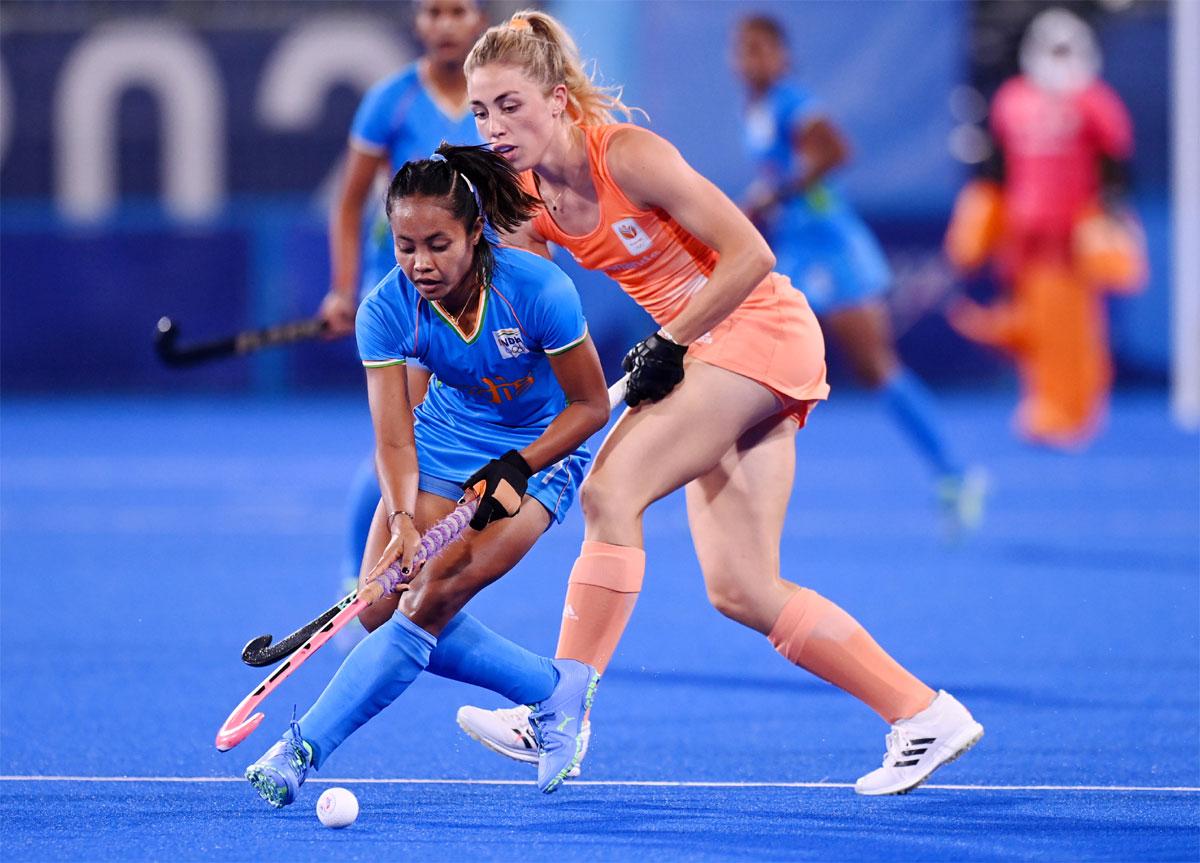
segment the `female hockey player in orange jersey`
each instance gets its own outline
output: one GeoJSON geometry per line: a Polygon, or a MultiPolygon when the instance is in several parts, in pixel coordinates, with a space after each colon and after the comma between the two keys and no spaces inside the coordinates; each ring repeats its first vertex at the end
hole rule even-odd
{"type": "MultiPolygon", "coordinates": [[[[822,333],[803,295],[772,269],[775,259],[763,238],[732,201],[694,170],[671,144],[646,129],[616,122],[613,112],[629,114],[617,95],[590,82],[570,35],[548,14],[524,11],[484,34],[467,58],[468,93],[482,138],[516,167],[544,206],[512,241],[545,252],[548,241],[566,248],[584,267],[605,271],[654,318],[661,328],[631,349],[623,364],[628,374],[628,410],[607,438],[580,493],[586,525],[582,551],[571,572],[557,654],[589,662],[603,674],[632,612],[645,572],[641,515],[651,503],[685,486],[691,532],[710,600],[721,613],[763,634],[787,659],[861,699],[892,725],[884,766],[859,779],[859,794],[906,792],[978,740],[984,730],[953,697],[929,688],[885,653],[856,620],[829,600],[780,577],[779,545],[795,469],[794,434],[827,391],[822,333]]],[[[459,713],[469,732],[494,744],[488,730],[459,713]]],[[[488,711],[475,711],[473,717],[486,724],[488,711]]]]}

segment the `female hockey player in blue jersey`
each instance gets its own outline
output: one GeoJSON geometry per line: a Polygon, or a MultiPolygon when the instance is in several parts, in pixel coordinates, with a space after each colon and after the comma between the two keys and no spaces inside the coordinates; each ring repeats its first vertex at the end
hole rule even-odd
{"type": "Polygon", "coordinates": [[[416,573],[409,590],[381,599],[363,613],[363,622],[372,632],[350,654],[318,700],[263,757],[246,769],[246,777],[274,807],[292,803],[309,770],[321,767],[346,737],[399,696],[422,670],[492,689],[521,704],[533,704],[540,751],[539,787],[553,792],[580,760],[582,722],[599,677],[586,663],[539,657],[498,636],[461,610],[469,599],[518,563],[552,522],[564,518],[591,457],[582,444],[607,421],[609,396],[573,283],[554,264],[525,251],[493,246],[485,235],[485,221],[499,231],[511,231],[530,216],[537,201],[521,190],[516,174],[504,159],[483,148],[442,145],[431,159],[405,163],[388,189],[387,211],[399,264],[362,302],[355,326],[376,437],[376,463],[382,493],[365,551],[361,584],[397,561],[411,568],[422,530],[450,512],[465,487],[485,486],[470,533],[416,573]],[[432,373],[425,400],[412,409],[406,363],[414,359],[432,373]]]}
{"type": "Polygon", "coordinates": [[[827,335],[832,335],[860,381],[880,395],[899,427],[929,465],[937,481],[937,493],[952,532],[973,528],[981,517],[985,483],[983,471],[965,468],[949,446],[930,391],[898,358],[882,297],[892,277],[876,238],[839,193],[830,175],[848,159],[847,144],[818,101],[807,91],[787,80],[788,52],[784,31],[776,19],[756,15],[741,20],[735,37],[734,62],[748,91],[743,138],[758,175],[744,205],[748,215],[761,228],[777,258],[776,268],[803,291],[827,335]]]}
{"type": "Polygon", "coordinates": [[[360,297],[372,290],[395,265],[392,237],[381,207],[367,204],[377,181],[386,182],[408,161],[425,157],[443,141],[458,144],[480,143],[466,100],[466,81],[461,67],[471,46],[487,23],[475,0],[422,0],[417,6],[413,27],[425,50],[421,57],[395,74],[376,83],[365,94],[355,114],[349,133],[342,181],[333,211],[330,229],[331,285],[318,313],[326,325],[329,338],[351,335],[360,297]],[[378,217],[364,230],[365,215],[378,217]]]}
{"type": "MultiPolygon", "coordinates": [[[[377,181],[388,182],[407,161],[423,158],[444,141],[461,145],[481,143],[468,107],[463,63],[467,53],[488,22],[476,0],[421,0],[416,5],[413,30],[424,49],[422,56],[395,74],[378,82],[366,92],[354,117],[348,139],[342,183],[332,211],[330,230],[331,284],[318,312],[328,339],[351,335],[360,298],[373,289],[397,264],[390,229],[381,205],[370,203],[377,181]]],[[[343,581],[357,578],[379,491],[372,461],[366,458],[353,478],[348,500],[349,513],[341,573],[343,581]]],[[[424,391],[414,385],[413,404],[420,402],[424,391]]]]}

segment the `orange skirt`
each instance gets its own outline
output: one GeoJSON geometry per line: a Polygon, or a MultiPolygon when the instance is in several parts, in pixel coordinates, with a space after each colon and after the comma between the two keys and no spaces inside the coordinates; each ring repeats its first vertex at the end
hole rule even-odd
{"type": "Polygon", "coordinates": [[[752,379],[770,389],[781,400],[781,414],[793,417],[801,428],[816,401],[827,399],[830,389],[826,380],[825,345],[820,326],[803,293],[795,289],[787,277],[772,272],[733,313],[710,332],[696,340],[688,351],[692,358],[752,379]]]}

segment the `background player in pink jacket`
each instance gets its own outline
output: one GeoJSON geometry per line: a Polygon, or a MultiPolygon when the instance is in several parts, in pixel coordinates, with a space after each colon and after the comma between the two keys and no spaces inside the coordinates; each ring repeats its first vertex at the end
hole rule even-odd
{"type": "Polygon", "coordinates": [[[1021,46],[1021,74],[1002,84],[991,105],[991,126],[997,151],[990,178],[971,183],[960,196],[947,238],[947,252],[956,265],[968,270],[993,255],[1004,291],[1001,300],[986,308],[965,299],[950,310],[949,321],[968,338],[1010,352],[1017,365],[1023,391],[1015,422],[1021,434],[1037,443],[1070,447],[1086,441],[1102,418],[1111,387],[1112,373],[1104,298],[1106,290],[1135,290],[1144,283],[1144,258],[1136,226],[1117,207],[1124,183],[1124,164],[1132,155],[1134,130],[1120,97],[1097,77],[1101,60],[1092,33],[1083,21],[1063,9],[1042,12],[1031,24],[1021,46]]]}

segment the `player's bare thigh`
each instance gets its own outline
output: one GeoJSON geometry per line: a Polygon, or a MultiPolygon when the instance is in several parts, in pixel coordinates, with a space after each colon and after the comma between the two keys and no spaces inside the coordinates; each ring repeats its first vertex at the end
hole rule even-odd
{"type": "Polygon", "coordinates": [[[899,365],[887,310],[881,300],[870,300],[864,303],[828,312],[822,316],[822,322],[827,331],[832,334],[839,348],[845,355],[856,375],[868,387],[874,389],[883,385],[895,372],[899,365]]]}
{"type": "MultiPolygon", "coordinates": [[[[419,625],[436,635],[446,623],[474,593],[503,575],[523,557],[547,528],[551,516],[537,500],[527,496],[516,516],[494,522],[481,533],[468,529],[461,540],[452,544],[415,578],[410,589],[379,599],[359,615],[359,620],[368,631],[372,631],[390,618],[402,600],[405,604],[405,612],[419,625]]],[[[391,538],[381,504],[376,513],[367,542],[359,583],[361,587],[391,538]]],[[[418,529],[423,531],[452,511],[456,502],[423,491],[418,494],[415,518],[418,529]]]]}
{"type": "Polygon", "coordinates": [[[445,626],[478,592],[504,575],[519,563],[549,526],[551,515],[536,499],[526,495],[519,511],[514,516],[494,521],[481,532],[468,531],[464,538],[450,547],[414,578],[410,589],[401,595],[399,607],[413,622],[435,636],[439,635],[445,626]]]}
{"type": "MultiPolygon", "coordinates": [[[[386,514],[381,500],[374,516],[363,555],[359,578],[359,589],[363,587],[369,574],[383,553],[390,539],[390,532],[386,523],[386,514]]],[[[414,516],[418,530],[423,531],[453,510],[456,503],[445,498],[421,491],[418,495],[414,516]]],[[[359,620],[367,631],[372,631],[390,618],[396,609],[400,598],[399,593],[382,598],[364,610],[359,616],[359,620]]]]}
{"type": "Polygon", "coordinates": [[[689,361],[682,383],[663,400],[627,411],[607,437],[580,492],[585,515],[587,539],[632,546],[642,546],[640,515],[649,504],[711,469],[744,432],[781,410],[780,400],[771,390],[747,377],[701,362],[689,361]]]}
{"type": "Polygon", "coordinates": [[[762,633],[768,632],[796,587],[780,578],[780,542],[794,478],[796,422],[791,416],[775,415],[749,430],[727,451],[712,470],[686,485],[689,524],[710,601],[721,613],[762,633]]]}

